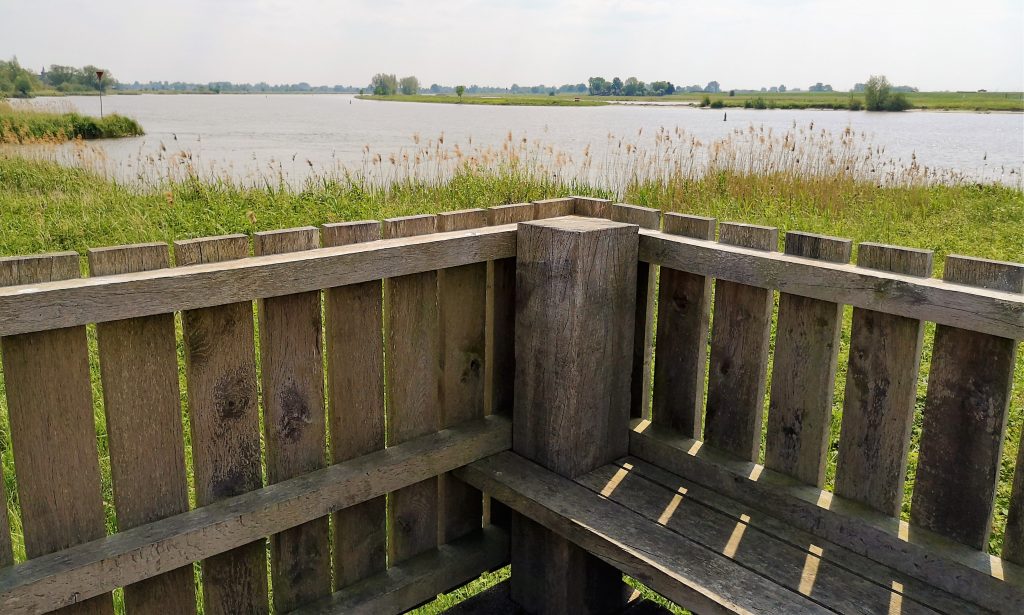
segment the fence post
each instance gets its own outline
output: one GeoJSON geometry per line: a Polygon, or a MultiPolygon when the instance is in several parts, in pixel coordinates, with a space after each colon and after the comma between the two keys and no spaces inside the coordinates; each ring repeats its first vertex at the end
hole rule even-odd
{"type": "MultiPolygon", "coordinates": [[[[521,223],[518,232],[516,295],[516,371],[514,397],[514,452],[570,479],[617,459],[627,453],[639,227],[600,219],[565,218],[521,223]]],[[[513,517],[511,598],[532,613],[607,613],[621,609],[627,596],[619,571],[524,517],[513,517]]]]}

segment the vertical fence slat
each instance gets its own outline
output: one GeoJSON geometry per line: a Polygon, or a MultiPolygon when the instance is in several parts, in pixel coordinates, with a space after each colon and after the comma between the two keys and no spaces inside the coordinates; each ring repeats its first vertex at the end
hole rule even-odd
{"type": "MultiPolygon", "coordinates": [[[[321,342],[321,315],[320,292],[311,292],[263,299],[259,303],[259,325],[267,479],[272,484],[322,468],[324,464],[325,431],[324,387],[321,342]]],[[[271,579],[275,611],[283,612],[329,594],[331,589],[328,526],[328,518],[324,517],[271,536],[271,579]]],[[[319,231],[313,227],[255,234],[253,252],[258,256],[319,248],[319,231]]]]}
{"type": "MultiPolygon", "coordinates": [[[[705,440],[710,444],[750,461],[757,461],[759,456],[773,300],[773,291],[723,280],[716,280],[708,381],[708,395],[705,422],[705,440]]],[[[720,226],[719,241],[727,244],[768,251],[777,250],[778,232],[775,228],[723,222],[720,226]]]]}
{"type": "MultiPolygon", "coordinates": [[[[2,356],[14,458],[26,553],[29,559],[102,537],[106,534],[92,401],[86,330],[83,326],[5,337],[2,341],[2,356]]],[[[63,280],[80,277],[78,254],[72,252],[0,260],[0,286],[5,286],[63,280]]],[[[106,594],[63,609],[62,614],[86,615],[113,614],[112,596],[106,594]]]]}
{"type": "MultiPolygon", "coordinates": [[[[700,439],[701,434],[711,294],[711,278],[677,270],[661,267],[660,276],[652,418],[655,423],[678,431],[687,437],[700,439]]],[[[672,234],[713,241],[716,223],[713,218],[666,213],[664,217],[664,232],[672,234]]]]}
{"type": "MultiPolygon", "coordinates": [[[[635,418],[649,418],[651,410],[651,379],[652,357],[654,342],[653,333],[657,268],[651,264],[643,261],[637,263],[636,311],[633,348],[633,359],[631,375],[631,416],[635,418]]],[[[658,230],[661,225],[661,210],[625,204],[613,204],[608,211],[608,216],[612,220],[629,224],[635,224],[644,229],[658,230]]]]}
{"type": "MultiPolygon", "coordinates": [[[[984,549],[988,541],[1014,367],[1017,341],[938,324],[935,334],[923,420],[921,444],[911,509],[911,523],[937,532],[974,548],[984,549]]],[[[1024,292],[1024,265],[983,260],[951,255],[946,258],[943,279],[950,282],[1018,293],[1024,292]]]]}
{"type": "MultiPolygon", "coordinates": [[[[119,531],[123,531],[183,512],[189,508],[180,399],[174,315],[170,313],[97,324],[98,344],[115,505],[119,531]]],[[[196,611],[193,567],[185,566],[125,587],[125,608],[131,614],[187,613],[196,611]]],[[[88,257],[91,276],[111,275],[166,268],[170,266],[168,244],[152,243],[89,250],[88,257]]]]}
{"type": "MultiPolygon", "coordinates": [[[[440,345],[438,328],[437,271],[390,278],[385,281],[385,318],[387,402],[387,444],[391,446],[437,430],[441,414],[439,394],[440,378],[440,345]]],[[[438,531],[438,479],[432,478],[391,493],[388,499],[388,560],[391,565],[436,547],[438,531]]],[[[436,220],[431,214],[384,220],[383,228],[384,238],[396,238],[435,232],[436,220]]]]}
{"type": "MultiPolygon", "coordinates": [[[[491,265],[489,290],[487,300],[488,322],[487,357],[485,361],[488,413],[508,416],[512,414],[515,364],[514,352],[515,292],[515,274],[516,258],[494,260],[491,265]]],[[[534,219],[536,208],[531,202],[493,207],[487,210],[488,224],[492,226],[522,222],[534,219]]]]}
{"type": "MultiPolygon", "coordinates": [[[[861,308],[853,308],[852,328],[836,474],[835,493],[859,501],[885,514],[897,517],[901,509],[908,451],[914,411],[923,337],[923,321],[861,308]]],[[[930,276],[932,269],[932,251],[863,243],[859,246],[857,262],[859,267],[922,277],[930,276]]]]}
{"type": "MultiPolygon", "coordinates": [[[[384,448],[384,381],[382,280],[377,280],[348,286],[325,289],[328,401],[332,463],[340,463],[384,448]]],[[[334,513],[334,556],[335,586],[339,589],[386,569],[386,497],[382,496],[334,513]]],[[[321,230],[323,247],[346,245],[380,239],[380,224],[377,220],[323,225],[321,230]]]]}
{"type": "MultiPolygon", "coordinates": [[[[831,421],[836,368],[842,322],[842,305],[781,292],[779,299],[779,309],[766,441],[766,466],[818,487],[824,485],[826,452],[831,421]]],[[[844,264],[849,262],[852,246],[851,240],[790,231],[785,238],[785,254],[844,264]]]]}
{"type": "Polygon", "coordinates": [[[1004,537],[1002,553],[1003,558],[1020,565],[1024,565],[1024,445],[1018,444],[1018,454],[1016,460],[1015,471],[1004,537]]]}
{"type": "MultiPolygon", "coordinates": [[[[251,301],[184,311],[182,322],[196,498],[197,506],[204,506],[260,488],[263,484],[261,458],[258,390],[255,360],[253,309],[251,301]]],[[[203,603],[205,615],[260,614],[269,612],[265,539],[248,544],[202,561],[203,603]]],[[[175,242],[175,259],[178,267],[246,258],[249,254],[249,239],[244,234],[175,242]]]]}
{"type": "Polygon", "coordinates": [[[574,214],[582,216],[611,219],[612,215],[612,201],[608,199],[595,198],[591,197],[573,197],[574,203],[574,214]]]}
{"type": "MultiPolygon", "coordinates": [[[[442,372],[440,427],[449,428],[467,420],[484,416],[484,372],[486,320],[487,263],[476,263],[438,271],[438,301],[442,372]]],[[[447,474],[439,478],[440,500],[439,542],[449,542],[481,527],[483,497],[480,491],[447,474]]],[[[483,208],[438,214],[436,223],[438,232],[464,230],[486,226],[487,213],[483,208]]]]}
{"type": "Polygon", "coordinates": [[[543,219],[571,215],[575,214],[575,199],[570,197],[556,198],[534,201],[535,210],[534,219],[543,219]]]}

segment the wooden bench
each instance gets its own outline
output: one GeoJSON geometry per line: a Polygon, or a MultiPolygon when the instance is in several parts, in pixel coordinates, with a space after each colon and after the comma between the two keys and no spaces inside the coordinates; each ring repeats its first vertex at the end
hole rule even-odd
{"type": "Polygon", "coordinates": [[[18,495],[14,524],[0,506],[0,613],[111,613],[119,587],[127,614],[197,612],[200,592],[205,613],[399,613],[511,562],[512,576],[500,602],[512,611],[612,613],[630,607],[623,572],[696,613],[1024,613],[1024,471],[1003,450],[1017,348],[1024,337],[1024,266],[950,256],[941,280],[932,279],[930,252],[862,243],[853,267],[847,240],[789,232],[781,254],[775,229],[723,223],[716,242],[714,220],[574,197],[450,213],[257,234],[176,242],[172,264],[166,244],[93,249],[83,279],[77,253],[0,259],[0,331],[4,384],[18,495]],[[841,431],[833,450],[830,431],[845,306],[852,306],[841,431]],[[922,352],[931,350],[920,434],[911,438],[922,352]],[[909,520],[901,519],[911,441],[917,446],[909,520]],[[994,511],[996,485],[1014,477],[1008,511],[994,511]],[[999,557],[987,552],[994,515],[1004,538],[999,557]],[[15,560],[9,527],[22,528],[24,554],[15,560]],[[928,322],[936,324],[932,343],[923,343],[928,322]]]}

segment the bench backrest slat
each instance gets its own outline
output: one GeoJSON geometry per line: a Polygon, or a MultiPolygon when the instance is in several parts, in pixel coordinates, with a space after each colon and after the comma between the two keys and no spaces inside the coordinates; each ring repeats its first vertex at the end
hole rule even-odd
{"type": "MultiPolygon", "coordinates": [[[[843,306],[837,303],[780,292],[766,440],[766,466],[811,485],[820,486],[825,482],[826,454],[831,423],[833,394],[843,306]]],[[[785,237],[785,254],[843,264],[850,260],[852,244],[850,240],[790,231],[785,237]]]]}
{"type": "MultiPolygon", "coordinates": [[[[201,507],[263,487],[258,387],[254,342],[253,302],[245,301],[181,312],[196,502],[201,507]]],[[[204,560],[202,570],[204,612],[211,615],[229,615],[233,613],[269,613],[266,550],[265,540],[261,538],[253,542],[204,560]]],[[[230,235],[175,242],[174,247],[176,266],[186,266],[248,258],[250,249],[248,236],[230,235]]]]}
{"type": "MultiPolygon", "coordinates": [[[[902,506],[908,450],[910,443],[924,330],[923,321],[861,308],[853,308],[852,327],[836,473],[835,493],[865,504],[885,514],[898,517],[902,506]]],[[[857,266],[916,276],[928,277],[932,270],[932,252],[878,244],[861,243],[859,247],[857,266]]]]}
{"type": "MultiPolygon", "coordinates": [[[[747,460],[754,461],[759,459],[774,293],[769,289],[718,279],[715,283],[715,300],[711,339],[710,363],[708,370],[708,394],[705,424],[705,439],[711,444],[747,460]]],[[[774,228],[722,222],[719,233],[719,243],[773,252],[778,246],[778,231],[774,228]]]]}
{"type": "MultiPolygon", "coordinates": [[[[911,509],[911,522],[982,550],[988,543],[1015,362],[1016,341],[996,336],[939,324],[936,331],[924,413],[921,448],[911,509]]],[[[950,255],[946,260],[943,278],[947,281],[1024,294],[1024,266],[950,255]]]]}
{"type": "MultiPolygon", "coordinates": [[[[174,314],[168,313],[97,324],[98,349],[109,446],[114,502],[119,530],[126,530],[187,511],[189,507],[180,398],[174,314]]],[[[154,615],[170,611],[186,614],[196,612],[193,571],[189,565],[123,588],[125,605],[128,612],[154,615]]],[[[87,253],[91,275],[111,275],[166,268],[170,266],[169,249],[164,242],[139,245],[94,249],[87,253]]]]}

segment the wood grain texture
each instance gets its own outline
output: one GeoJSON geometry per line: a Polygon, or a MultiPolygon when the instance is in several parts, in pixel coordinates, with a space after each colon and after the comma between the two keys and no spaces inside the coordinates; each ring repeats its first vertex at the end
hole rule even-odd
{"type": "MultiPolygon", "coordinates": [[[[381,280],[325,289],[328,408],[332,463],[339,463],[385,448],[384,421],[383,292],[381,280]]],[[[339,589],[384,571],[386,567],[386,497],[380,497],[337,512],[333,516],[334,587],[339,589]]],[[[375,221],[323,224],[321,235],[323,246],[330,247],[380,240],[380,223],[375,221]]]]}
{"type": "Polygon", "coordinates": [[[515,256],[516,230],[514,224],[495,227],[387,240],[199,265],[120,275],[42,283],[26,282],[10,288],[0,288],[0,335],[10,335],[219,305],[262,298],[286,295],[515,256]]]}
{"type": "MultiPolygon", "coordinates": [[[[656,356],[654,372],[652,420],[660,425],[677,430],[686,436],[699,439],[702,433],[705,381],[708,352],[708,337],[712,282],[710,278],[662,266],[660,272],[656,356]]],[[[716,219],[667,212],[664,217],[664,229],[666,233],[682,235],[698,239],[714,240],[716,219]]]]}
{"type": "MultiPolygon", "coordinates": [[[[840,304],[784,293],[780,293],[766,440],[766,466],[816,486],[824,485],[826,454],[828,445],[843,308],[840,304]]],[[[850,260],[852,245],[850,240],[798,232],[787,232],[785,239],[785,252],[790,255],[844,264],[850,260]]]]}
{"type": "Polygon", "coordinates": [[[170,568],[174,568],[215,555],[343,509],[381,496],[388,492],[508,449],[511,445],[511,424],[506,418],[487,417],[344,462],[153,523],[0,570],[0,612],[12,615],[25,615],[54,609],[136,582],[170,568]]]}
{"type": "MultiPolygon", "coordinates": [[[[657,267],[640,260],[637,264],[636,308],[633,349],[633,361],[631,375],[631,417],[649,417],[651,412],[651,376],[654,341],[655,300],[657,285],[657,267]]],[[[661,210],[625,204],[615,204],[610,207],[609,216],[612,220],[629,224],[636,224],[641,228],[657,230],[661,227],[661,210]]]]}
{"type": "Polygon", "coordinates": [[[579,483],[651,521],[656,522],[700,546],[739,564],[744,568],[797,594],[801,594],[838,613],[887,613],[894,602],[900,605],[900,614],[935,615],[936,611],[886,586],[860,576],[825,557],[825,551],[817,541],[791,544],[752,526],[752,519],[761,513],[748,507],[736,517],[722,513],[691,492],[690,484],[654,468],[636,467],[630,462],[616,462],[597,469],[577,479],[579,483]]]}
{"type": "MultiPolygon", "coordinates": [[[[437,271],[429,271],[409,276],[390,278],[385,282],[385,319],[387,402],[387,442],[390,446],[438,430],[441,418],[440,384],[441,380],[439,322],[437,295],[437,271]]],[[[438,479],[434,477],[392,493],[388,500],[388,562],[390,566],[436,547],[438,543],[438,479]]],[[[431,233],[436,230],[436,217],[428,215],[384,220],[383,235],[389,238],[431,233]]]]}
{"type": "MultiPolygon", "coordinates": [[[[440,427],[447,428],[468,420],[485,416],[485,373],[484,369],[486,334],[487,263],[477,263],[438,271],[438,315],[441,352],[441,408],[440,427]]],[[[483,494],[448,474],[439,478],[439,543],[448,542],[481,528],[483,516],[483,494]]],[[[444,232],[480,228],[487,224],[487,212],[481,208],[442,213],[437,215],[437,230],[444,232]]]]}
{"type": "Polygon", "coordinates": [[[574,202],[574,214],[578,216],[582,216],[611,219],[612,201],[608,199],[574,196],[572,198],[574,202]]]}
{"type": "MultiPolygon", "coordinates": [[[[923,419],[921,444],[911,509],[911,523],[939,533],[977,549],[984,549],[988,543],[1015,362],[1016,341],[941,325],[936,327],[923,419]]],[[[951,255],[946,258],[943,277],[946,281],[1024,294],[1024,265],[983,260],[951,255]]]]}
{"type": "MultiPolygon", "coordinates": [[[[514,354],[515,326],[515,272],[516,258],[494,260],[490,265],[487,304],[487,332],[485,368],[485,380],[488,393],[485,399],[488,413],[511,416],[514,396],[515,358],[514,354]]],[[[536,208],[531,202],[493,207],[487,210],[487,220],[489,225],[513,224],[534,219],[536,208]]]]}
{"type": "MultiPolygon", "coordinates": [[[[557,220],[524,223],[519,226],[516,296],[516,363],[514,427],[514,449],[525,457],[561,475],[573,477],[609,461],[626,448],[635,309],[637,227],[600,219],[574,217],[557,220]]],[[[511,586],[513,599],[528,611],[543,613],[581,612],[601,613],[619,610],[625,603],[620,572],[531,520],[515,516],[512,521],[512,565],[516,571],[511,586]]]]}
{"type": "Polygon", "coordinates": [[[750,462],[740,460],[642,420],[635,420],[631,434],[630,454],[732,499],[757,508],[796,528],[823,538],[870,559],[997,613],[1018,613],[1024,611],[1024,568],[963,545],[929,530],[911,525],[857,503],[750,462]]]}
{"type": "Polygon", "coordinates": [[[657,264],[730,281],[938,323],[1019,340],[1024,339],[1024,299],[1020,294],[856,267],[852,265],[812,261],[798,257],[721,244],[714,244],[642,229],[640,236],[640,259],[657,264]]]}
{"type": "MultiPolygon", "coordinates": [[[[663,526],[568,479],[545,469],[511,452],[504,452],[459,469],[457,474],[548,530],[635,578],[668,599],[700,613],[827,613],[831,612],[804,597],[789,591],[725,558],[702,547],[663,526]]],[[[539,580],[553,591],[564,591],[553,578],[539,580]]],[[[515,600],[515,577],[520,573],[515,561],[515,539],[513,535],[513,596],[515,600]]],[[[593,611],[601,611],[602,604],[585,604],[593,611]]],[[[562,612],[584,612],[579,609],[562,612]]]]}
{"type": "MultiPolygon", "coordinates": [[[[727,539],[708,545],[725,553],[731,539],[737,555],[753,546],[743,542],[750,532],[757,532],[787,545],[792,545],[811,555],[816,555],[820,562],[831,562],[835,566],[887,589],[893,589],[904,597],[944,613],[989,612],[988,610],[938,589],[931,585],[857,554],[830,541],[801,530],[756,508],[720,494],[635,457],[631,456],[610,464],[607,468],[632,466],[629,471],[669,489],[682,498],[668,505],[678,508],[690,503],[691,508],[694,504],[732,519],[727,539]],[[746,524],[746,528],[738,527],[738,523],[746,524]],[[818,548],[812,552],[811,545],[818,548]]],[[[674,518],[667,507],[659,513],[658,518],[674,518]]],[[[600,490],[605,491],[612,489],[607,482],[600,490]]],[[[706,513],[698,513],[703,518],[706,513]]]]}
{"type": "MultiPolygon", "coordinates": [[[[922,321],[854,307],[837,467],[835,493],[861,502],[885,514],[897,516],[901,510],[923,337],[922,321]]],[[[932,269],[932,251],[863,243],[858,248],[858,266],[908,275],[928,277],[932,269]]]]}
{"type": "MultiPolygon", "coordinates": [[[[97,324],[98,345],[116,516],[121,531],[184,512],[189,508],[180,399],[174,314],[165,314],[97,324]]],[[[192,566],[186,566],[124,588],[125,609],[134,614],[163,614],[167,609],[182,614],[197,612],[192,566]]],[[[98,276],[121,274],[170,267],[168,244],[152,243],[88,250],[90,274],[98,276]]]]}
{"type": "MultiPolygon", "coordinates": [[[[711,339],[705,431],[705,438],[708,443],[747,460],[759,459],[773,302],[773,293],[768,289],[717,279],[715,285],[715,300],[711,339]]],[[[776,250],[778,229],[724,222],[720,227],[719,243],[767,251],[776,250]]]]}
{"type": "MultiPolygon", "coordinates": [[[[323,468],[326,444],[323,363],[321,344],[321,307],[319,290],[286,296],[262,299],[258,305],[267,482],[271,484],[323,468]]],[[[330,549],[327,516],[270,536],[271,579],[275,611],[286,611],[331,594],[330,549]]],[[[254,234],[254,253],[258,256],[319,248],[319,232],[314,226],[254,234]]]]}
{"type": "Polygon", "coordinates": [[[533,201],[535,208],[534,219],[545,219],[549,218],[573,215],[575,212],[575,199],[571,197],[555,198],[533,201]]]}
{"type": "MultiPolygon", "coordinates": [[[[2,341],[2,361],[26,555],[30,560],[102,537],[106,534],[93,412],[86,332],[83,326],[5,337],[2,341]]],[[[80,274],[78,253],[65,252],[32,257],[0,259],[0,286],[31,284],[78,278],[80,274]]],[[[97,615],[114,613],[110,593],[98,593],[83,598],[96,598],[79,603],[68,601],[56,606],[74,605],[60,612],[70,615],[97,615]]],[[[16,570],[20,567],[6,569],[4,573],[16,570]]]]}
{"type": "Polygon", "coordinates": [[[404,561],[385,572],[374,576],[336,593],[329,598],[292,612],[292,615],[310,615],[404,613],[448,591],[476,578],[483,572],[499,568],[508,561],[508,535],[502,530],[492,527],[482,529],[404,561]]]}
{"type": "MultiPolygon", "coordinates": [[[[254,343],[253,304],[248,301],[182,312],[182,320],[196,503],[201,507],[260,488],[263,484],[261,454],[258,393],[254,343]]],[[[202,571],[204,613],[211,615],[229,615],[235,613],[269,613],[265,541],[262,537],[253,542],[203,560],[202,571]]],[[[249,254],[249,238],[241,234],[175,242],[175,259],[178,267],[246,258],[249,254]]]]}

